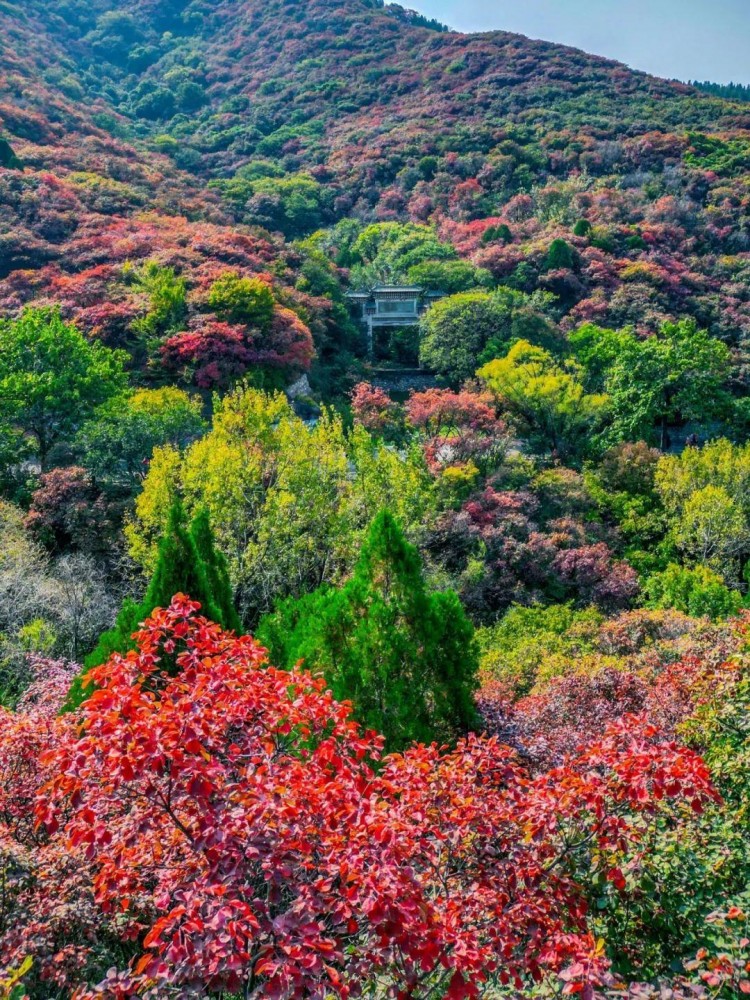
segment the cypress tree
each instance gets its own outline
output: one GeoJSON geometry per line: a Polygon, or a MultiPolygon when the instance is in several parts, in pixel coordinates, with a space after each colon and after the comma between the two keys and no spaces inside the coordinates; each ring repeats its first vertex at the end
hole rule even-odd
{"type": "Polygon", "coordinates": [[[310,671],[323,673],[336,698],[352,700],[357,721],[384,734],[389,751],[402,748],[414,740],[450,742],[472,727],[476,720],[473,696],[476,685],[478,655],[472,627],[455,592],[431,593],[426,589],[420,555],[407,541],[391,514],[384,510],[375,518],[369,530],[352,578],[340,590],[324,587],[300,599],[287,599],[273,614],[262,619],[257,636],[269,649],[272,661],[291,669],[301,658],[310,671]]]}
{"type": "Polygon", "coordinates": [[[558,238],[553,241],[548,250],[546,261],[546,266],[548,270],[568,269],[575,268],[577,261],[576,251],[564,239],[558,238]]]}
{"type": "Polygon", "coordinates": [[[233,591],[230,581],[226,558],[216,547],[207,510],[201,510],[192,521],[190,531],[198,556],[204,567],[207,579],[208,588],[215,610],[215,620],[225,629],[240,633],[242,625],[234,604],[233,591]]]}
{"type": "Polygon", "coordinates": [[[220,616],[211,592],[208,569],[201,558],[194,540],[192,531],[188,528],[182,503],[178,498],[170,508],[166,529],[159,543],[156,565],[142,605],[148,608],[147,615],[156,607],[167,607],[176,593],[182,593],[201,603],[201,613],[211,620],[221,623],[220,616]]]}
{"type": "Polygon", "coordinates": [[[96,647],[84,660],[84,668],[73,683],[62,711],[74,710],[91,694],[92,688],[83,681],[89,670],[104,663],[115,653],[124,654],[135,647],[132,635],[156,608],[169,606],[175,594],[182,593],[201,603],[201,614],[228,629],[241,630],[240,622],[232,601],[232,593],[225,558],[216,550],[207,513],[201,512],[188,528],[182,503],[177,499],[170,509],[166,527],[159,544],[156,565],[144,597],[140,603],[129,599],[124,602],[113,628],[102,634],[96,647]]]}

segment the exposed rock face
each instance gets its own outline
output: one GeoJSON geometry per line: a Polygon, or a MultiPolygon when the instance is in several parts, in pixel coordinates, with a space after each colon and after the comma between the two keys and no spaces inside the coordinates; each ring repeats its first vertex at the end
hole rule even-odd
{"type": "Polygon", "coordinates": [[[294,401],[306,397],[312,396],[312,389],[307,374],[304,374],[289,386],[285,390],[287,396],[290,401],[294,401]]]}

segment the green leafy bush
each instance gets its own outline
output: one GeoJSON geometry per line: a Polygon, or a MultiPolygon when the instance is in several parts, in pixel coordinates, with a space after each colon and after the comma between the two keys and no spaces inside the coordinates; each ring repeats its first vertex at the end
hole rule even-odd
{"type": "Polygon", "coordinates": [[[722,620],[738,613],[742,605],[742,596],[738,590],[731,590],[720,576],[707,567],[699,566],[691,569],[671,563],[663,572],[652,575],[643,582],[643,590],[647,599],[646,606],[657,609],[674,609],[694,617],[707,617],[713,620],[722,620]]]}

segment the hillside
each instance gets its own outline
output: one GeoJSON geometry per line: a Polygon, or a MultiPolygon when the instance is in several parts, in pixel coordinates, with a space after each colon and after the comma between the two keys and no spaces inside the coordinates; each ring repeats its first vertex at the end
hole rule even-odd
{"type": "MultiPolygon", "coordinates": [[[[553,292],[568,326],[587,319],[654,330],[665,318],[690,314],[742,355],[750,321],[747,299],[747,188],[742,176],[750,161],[750,115],[743,104],[732,104],[571,49],[500,32],[471,36],[425,27],[403,9],[363,1],[257,2],[250,0],[157,3],[57,0],[17,4],[5,1],[0,8],[0,30],[6,40],[0,89],[2,129],[26,171],[2,169],[2,274],[53,267],[5,281],[0,301],[7,310],[53,287],[60,270],[69,273],[147,253],[132,246],[125,219],[156,211],[148,241],[172,260],[174,241],[191,242],[195,225],[260,226],[292,239],[344,218],[433,222],[445,239],[504,284],[553,292]],[[544,273],[543,260],[552,240],[563,237],[576,249],[576,267],[544,273]],[[501,241],[492,236],[499,222],[511,229],[501,241]],[[162,219],[177,216],[191,220],[176,227],[162,219]]],[[[282,255],[277,242],[258,236],[271,250],[242,251],[235,262],[261,270],[282,255]]],[[[199,233],[211,256],[231,264],[233,252],[216,230],[199,233]]]]}
{"type": "Polygon", "coordinates": [[[750,994],[750,106],[571,49],[498,31],[466,36],[382,0],[0,0],[0,1000],[388,1000],[560,1000],[732,1000],[750,994]],[[346,293],[373,312],[371,351],[346,293]]]}

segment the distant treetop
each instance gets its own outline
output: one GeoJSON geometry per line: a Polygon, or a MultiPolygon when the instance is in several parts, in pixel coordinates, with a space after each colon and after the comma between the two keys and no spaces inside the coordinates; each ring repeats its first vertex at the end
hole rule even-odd
{"type": "Polygon", "coordinates": [[[429,30],[440,32],[448,32],[453,29],[434,18],[429,18],[412,9],[402,7],[400,4],[394,3],[383,4],[385,10],[389,13],[412,26],[425,28],[429,30]]]}
{"type": "Polygon", "coordinates": [[[750,102],[750,85],[742,84],[731,82],[728,84],[721,84],[708,81],[699,81],[688,81],[690,84],[700,90],[718,97],[734,101],[745,102],[750,102]]]}

